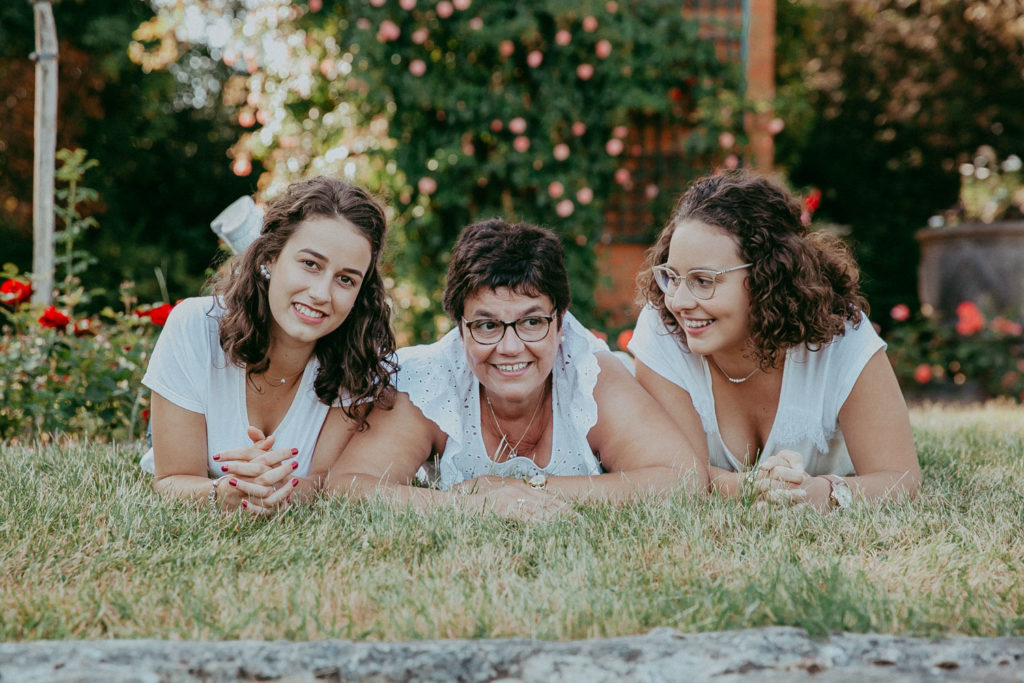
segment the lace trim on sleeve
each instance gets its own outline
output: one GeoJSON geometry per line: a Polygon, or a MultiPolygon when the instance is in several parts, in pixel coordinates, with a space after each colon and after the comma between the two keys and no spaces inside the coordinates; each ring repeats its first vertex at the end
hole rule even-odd
{"type": "Polygon", "coordinates": [[[459,337],[459,330],[456,328],[447,333],[443,338],[434,344],[403,348],[397,351],[399,369],[396,378],[396,389],[408,394],[411,401],[455,443],[462,444],[464,437],[464,421],[471,413],[469,405],[475,380],[468,366],[459,337]]]}
{"type": "Polygon", "coordinates": [[[597,422],[598,409],[594,393],[600,369],[599,363],[595,353],[609,351],[607,344],[591,333],[570,313],[566,312],[563,321],[563,339],[554,370],[557,375],[554,379],[568,390],[560,395],[568,398],[568,412],[573,426],[584,437],[597,422]]]}

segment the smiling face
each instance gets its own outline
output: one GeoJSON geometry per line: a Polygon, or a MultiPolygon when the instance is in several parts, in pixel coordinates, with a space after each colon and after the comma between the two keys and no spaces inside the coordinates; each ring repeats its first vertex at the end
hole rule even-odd
{"type": "MultiPolygon", "coordinates": [[[[715,294],[707,300],[697,299],[685,284],[681,285],[672,297],[665,296],[666,306],[685,334],[687,344],[691,351],[704,355],[714,353],[743,355],[750,333],[749,322],[750,302],[746,284],[748,270],[737,270],[717,276],[715,294]]],[[[694,269],[723,270],[744,264],[735,238],[723,230],[695,220],[684,220],[676,228],[671,239],[667,264],[681,276],[694,269]]]]}
{"type": "MultiPolygon", "coordinates": [[[[459,322],[470,368],[495,403],[502,401],[515,404],[533,404],[544,391],[552,370],[562,336],[557,316],[545,337],[537,342],[523,342],[510,326],[497,344],[484,345],[474,341],[464,322],[459,322]]],[[[506,288],[479,290],[466,299],[462,317],[467,320],[489,319],[510,322],[533,315],[558,314],[548,295],[528,296],[515,293],[506,288]]]]}
{"type": "Polygon", "coordinates": [[[370,243],[352,224],[342,218],[312,217],[298,225],[277,257],[268,267],[271,272],[268,300],[272,318],[272,343],[308,346],[311,354],[316,341],[337,329],[344,321],[354,305],[365,275],[370,267],[372,252],[370,243]]]}

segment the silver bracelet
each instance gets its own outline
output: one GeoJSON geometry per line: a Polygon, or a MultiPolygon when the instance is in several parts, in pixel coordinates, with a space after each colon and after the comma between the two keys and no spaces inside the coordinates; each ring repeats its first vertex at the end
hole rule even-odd
{"type": "Polygon", "coordinates": [[[219,482],[220,478],[214,478],[208,494],[208,502],[210,507],[217,507],[217,486],[219,482]]]}

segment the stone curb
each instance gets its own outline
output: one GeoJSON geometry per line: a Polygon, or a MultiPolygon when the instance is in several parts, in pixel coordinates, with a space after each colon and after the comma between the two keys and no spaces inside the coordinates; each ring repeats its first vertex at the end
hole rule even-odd
{"type": "Polygon", "coordinates": [[[187,642],[150,640],[52,641],[0,644],[0,681],[120,682],[233,681],[577,681],[596,682],[708,680],[723,681],[857,681],[890,683],[894,680],[1024,681],[1024,637],[979,638],[955,637],[936,640],[886,635],[837,633],[822,639],[811,638],[801,628],[769,627],[750,630],[689,634],[662,627],[642,636],[563,642],[528,640],[458,640],[388,643],[333,640],[310,642],[272,641],[187,642]]]}

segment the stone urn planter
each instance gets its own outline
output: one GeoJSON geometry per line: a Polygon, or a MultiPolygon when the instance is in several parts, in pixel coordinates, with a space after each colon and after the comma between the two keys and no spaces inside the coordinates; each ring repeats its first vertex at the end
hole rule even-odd
{"type": "Polygon", "coordinates": [[[922,303],[929,304],[948,318],[953,316],[957,305],[963,301],[974,301],[984,312],[1009,314],[1017,319],[1024,310],[1024,219],[989,223],[965,223],[954,227],[926,228],[918,231],[914,236],[920,245],[921,255],[918,273],[918,292],[922,303]]]}

